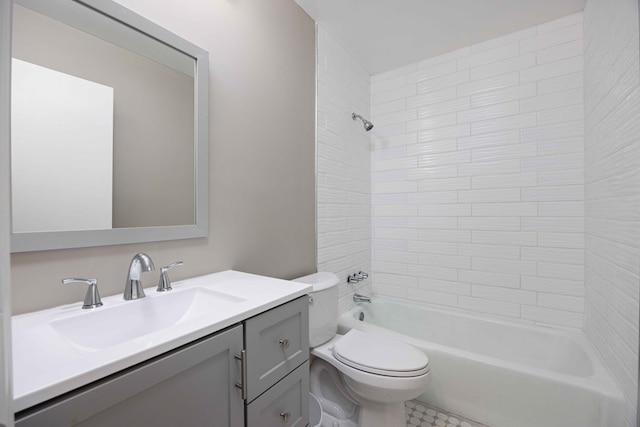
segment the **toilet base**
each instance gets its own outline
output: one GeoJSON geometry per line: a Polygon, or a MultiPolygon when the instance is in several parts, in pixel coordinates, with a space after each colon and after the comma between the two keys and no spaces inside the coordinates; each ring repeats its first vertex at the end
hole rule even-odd
{"type": "Polygon", "coordinates": [[[360,411],[359,426],[374,427],[406,427],[404,402],[384,404],[372,402],[368,402],[367,404],[360,407],[360,411]]]}
{"type": "Polygon", "coordinates": [[[323,423],[323,427],[340,427],[346,426],[369,427],[406,427],[404,401],[414,399],[426,388],[429,381],[429,372],[415,377],[391,377],[362,371],[345,364],[336,359],[333,354],[333,344],[343,337],[337,334],[333,339],[322,345],[311,349],[313,358],[310,370],[310,390],[319,400],[324,413],[335,418],[327,421],[327,426],[323,423]]]}

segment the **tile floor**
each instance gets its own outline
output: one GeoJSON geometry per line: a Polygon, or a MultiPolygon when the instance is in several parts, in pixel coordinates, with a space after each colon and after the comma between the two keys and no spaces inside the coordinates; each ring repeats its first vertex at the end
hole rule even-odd
{"type": "Polygon", "coordinates": [[[413,400],[405,403],[406,418],[406,422],[407,427],[487,427],[489,426],[476,422],[446,411],[430,406],[425,403],[413,400]]]}

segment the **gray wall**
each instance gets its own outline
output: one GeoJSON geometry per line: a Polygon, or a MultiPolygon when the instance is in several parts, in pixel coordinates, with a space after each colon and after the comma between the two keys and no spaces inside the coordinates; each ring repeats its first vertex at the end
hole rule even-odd
{"type": "MultiPolygon", "coordinates": [[[[291,0],[215,0],[188,0],[159,3],[153,0],[119,0],[120,3],[208,51],[210,59],[209,237],[204,239],[13,254],[11,261],[13,308],[15,314],[82,300],[84,293],[82,286],[61,287],[59,279],[72,276],[97,277],[102,296],[122,293],[129,261],[136,252],[143,251],[151,256],[157,267],[182,259],[186,265],[171,271],[174,280],[230,269],[289,279],[315,271],[315,154],[314,133],[315,75],[314,22],[291,0]]],[[[147,285],[153,285],[159,276],[158,271],[142,276],[147,285]]]]}

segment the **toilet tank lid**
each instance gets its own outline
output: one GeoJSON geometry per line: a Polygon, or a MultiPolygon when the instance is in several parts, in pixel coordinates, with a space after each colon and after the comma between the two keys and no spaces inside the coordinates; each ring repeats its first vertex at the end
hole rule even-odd
{"type": "Polygon", "coordinates": [[[313,286],[312,292],[317,292],[334,286],[338,284],[339,280],[338,276],[331,272],[318,272],[312,274],[295,279],[292,281],[308,284],[313,286]]]}

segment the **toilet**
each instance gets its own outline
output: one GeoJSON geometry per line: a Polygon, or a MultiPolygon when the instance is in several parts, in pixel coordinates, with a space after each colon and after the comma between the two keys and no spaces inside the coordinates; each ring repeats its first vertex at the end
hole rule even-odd
{"type": "Polygon", "coordinates": [[[310,392],[319,400],[323,414],[323,427],[402,427],[406,426],[404,402],[420,395],[428,386],[430,369],[428,358],[423,352],[404,342],[388,336],[353,329],[343,335],[337,333],[338,305],[338,278],[334,273],[320,272],[293,280],[312,285],[313,289],[309,294],[310,305],[309,316],[309,340],[313,358],[310,369],[310,392]]]}

